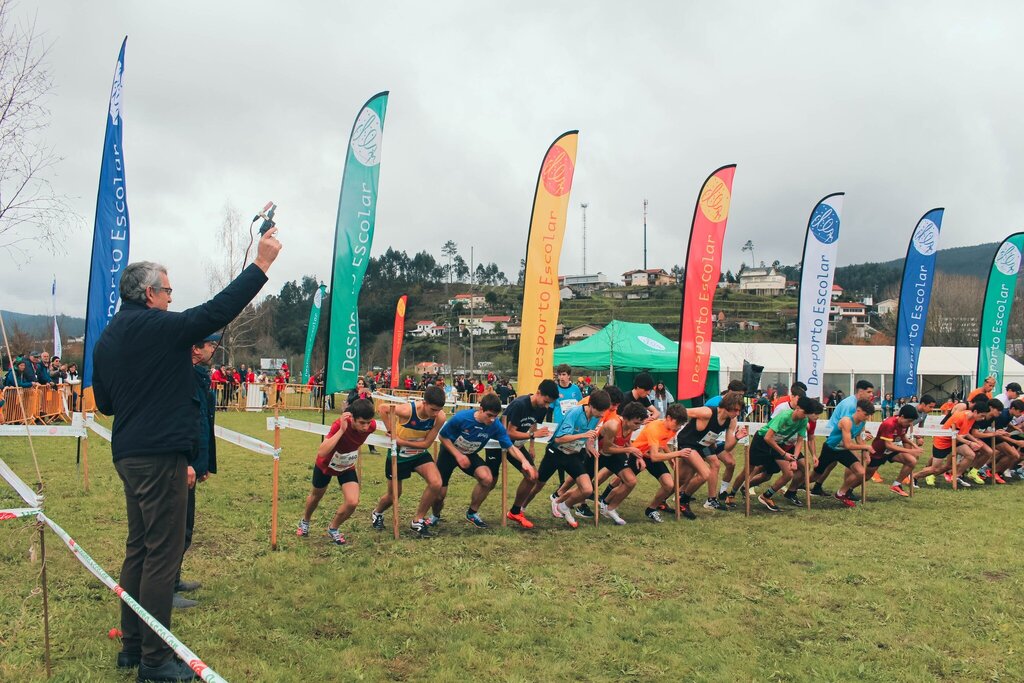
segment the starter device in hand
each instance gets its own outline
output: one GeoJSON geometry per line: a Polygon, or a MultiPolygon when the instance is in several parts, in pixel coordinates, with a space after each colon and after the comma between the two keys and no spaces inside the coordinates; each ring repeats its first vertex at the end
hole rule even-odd
{"type": "Polygon", "coordinates": [[[259,219],[264,219],[259,229],[259,232],[262,237],[269,229],[275,227],[274,216],[276,209],[276,205],[271,201],[266,204],[253,220],[254,222],[259,219]]]}

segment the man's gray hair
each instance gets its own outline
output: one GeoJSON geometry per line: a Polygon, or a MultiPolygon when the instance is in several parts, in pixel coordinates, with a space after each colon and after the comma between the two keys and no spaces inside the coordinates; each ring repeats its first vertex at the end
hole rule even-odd
{"type": "Polygon", "coordinates": [[[120,282],[120,296],[123,301],[129,301],[144,305],[146,304],[146,288],[151,287],[162,287],[160,273],[167,274],[167,270],[163,265],[153,262],[142,261],[129,264],[122,274],[120,282]]]}

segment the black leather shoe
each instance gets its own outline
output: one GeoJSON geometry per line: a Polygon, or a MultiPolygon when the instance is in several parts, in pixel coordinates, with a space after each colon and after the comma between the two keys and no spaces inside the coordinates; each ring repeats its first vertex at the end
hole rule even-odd
{"type": "Polygon", "coordinates": [[[141,659],[141,654],[137,653],[119,652],[117,656],[116,666],[120,669],[129,669],[136,668],[140,665],[141,659]]]}
{"type": "Polygon", "coordinates": [[[161,665],[153,667],[140,662],[137,677],[137,682],[155,681],[159,682],[178,681],[190,681],[195,679],[195,674],[187,664],[176,657],[172,656],[168,661],[161,665]]]}
{"type": "Polygon", "coordinates": [[[201,587],[201,583],[197,581],[179,581],[175,588],[175,592],[188,592],[197,590],[201,587]]]}

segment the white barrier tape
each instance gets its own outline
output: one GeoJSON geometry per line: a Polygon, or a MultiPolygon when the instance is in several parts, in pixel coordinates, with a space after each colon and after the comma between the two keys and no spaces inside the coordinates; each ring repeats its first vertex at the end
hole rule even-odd
{"type": "Polygon", "coordinates": [[[324,436],[329,432],[330,426],[317,423],[291,419],[282,416],[278,418],[270,417],[267,418],[267,430],[272,431],[275,427],[275,423],[283,429],[292,429],[305,432],[318,434],[324,436]]]}
{"type": "Polygon", "coordinates": [[[82,564],[91,573],[132,609],[146,625],[150,627],[200,678],[208,683],[226,683],[226,680],[210,668],[190,649],[186,646],[156,619],[138,604],[135,599],[122,588],[58,525],[44,514],[38,513],[38,519],[48,525],[82,564]]]}
{"type": "Polygon", "coordinates": [[[86,437],[86,431],[83,426],[63,425],[19,425],[9,424],[7,425],[0,425],[0,436],[65,437],[86,437]]]}
{"type": "MultiPolygon", "coordinates": [[[[949,437],[955,434],[956,430],[924,427],[922,428],[915,425],[912,431],[911,436],[949,437]]],[[[820,420],[816,423],[815,436],[829,436],[833,432],[827,420],[820,420]]],[[[743,426],[747,427],[751,437],[760,429],[768,423],[746,422],[740,422],[738,426],[743,426]]],[[[876,432],[880,422],[867,422],[863,431],[873,437],[876,432]]]]}
{"type": "Polygon", "coordinates": [[[216,437],[248,450],[270,456],[279,459],[280,455],[280,451],[271,445],[250,436],[233,431],[215,424],[214,432],[216,437]]]}
{"type": "Polygon", "coordinates": [[[30,506],[39,507],[42,505],[43,496],[39,495],[30,487],[0,458],[0,476],[12,486],[22,499],[26,503],[30,506]]]}
{"type": "Polygon", "coordinates": [[[96,422],[91,418],[86,421],[86,426],[92,431],[108,442],[112,441],[112,434],[110,430],[102,425],[96,422]]]}
{"type": "MultiPolygon", "coordinates": [[[[267,417],[267,430],[272,431],[277,423],[281,429],[290,429],[327,436],[330,426],[283,417],[275,418],[267,417]]],[[[378,419],[378,430],[367,438],[366,444],[389,449],[391,445],[391,439],[383,425],[378,419]]],[[[546,445],[552,437],[549,436],[535,438],[535,443],[546,445]]],[[[490,440],[485,447],[495,449],[502,448],[496,440],[490,440]]],[[[555,427],[554,423],[545,423],[541,426],[547,426],[552,433],[555,427]]]]}
{"type": "Polygon", "coordinates": [[[39,508],[15,508],[13,509],[8,509],[0,510],[0,520],[7,520],[30,516],[37,515],[43,511],[39,508]]]}

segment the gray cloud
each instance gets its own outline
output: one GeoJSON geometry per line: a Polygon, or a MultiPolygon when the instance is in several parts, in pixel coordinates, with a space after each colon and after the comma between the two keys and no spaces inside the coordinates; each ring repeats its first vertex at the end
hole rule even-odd
{"type": "Polygon", "coordinates": [[[327,279],[345,144],[356,110],[372,93],[389,88],[375,249],[438,250],[448,238],[514,276],[524,249],[537,170],[546,146],[565,129],[580,128],[580,147],[561,271],[572,274],[582,269],[579,201],[588,201],[588,267],[614,277],[641,263],[641,200],[649,199],[649,265],[682,264],[697,189],[708,173],[724,163],[738,163],[724,267],[738,268],[743,241],[754,239],[758,260],[797,262],[809,209],[825,193],[846,191],[840,263],[901,257],[916,219],[931,206],[947,206],[943,246],[1000,240],[1019,226],[1023,140],[1016,124],[1022,67],[1011,27],[1020,26],[1024,9],[1007,1],[976,8],[957,3],[713,3],[520,3],[499,7],[470,2],[408,3],[380,6],[331,3],[221,5],[206,3],[78,3],[66,1],[19,8],[26,17],[33,13],[53,45],[50,62],[56,82],[48,140],[66,157],[55,180],[90,226],[67,237],[65,257],[39,254],[28,268],[0,268],[4,308],[46,313],[51,273],[58,274],[59,311],[83,314],[104,112],[118,44],[126,32],[125,141],[133,259],[158,259],[170,267],[177,308],[201,302],[207,291],[203,266],[225,202],[247,215],[271,198],[278,202],[284,249],[266,293],[308,273],[327,279]]]}

